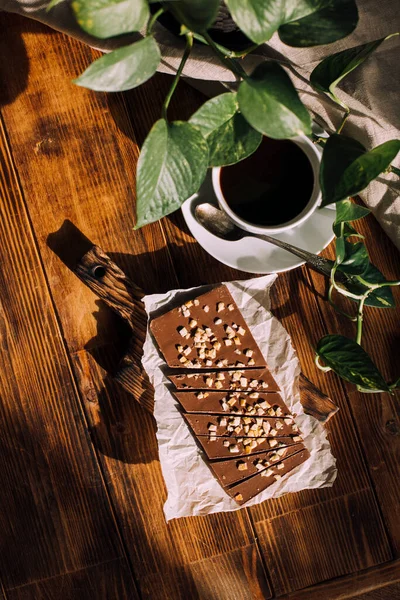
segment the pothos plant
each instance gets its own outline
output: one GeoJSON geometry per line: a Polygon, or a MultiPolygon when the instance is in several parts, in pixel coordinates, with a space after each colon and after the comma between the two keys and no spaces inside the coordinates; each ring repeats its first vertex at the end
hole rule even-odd
{"type": "MultiPolygon", "coordinates": [[[[312,136],[310,115],[284,68],[276,61],[264,60],[250,74],[244,71],[240,59],[266,42],[276,33],[285,45],[303,47],[330,43],[346,36],[355,29],[359,18],[354,0],[224,0],[233,20],[252,44],[243,51],[235,52],[214,41],[210,31],[220,8],[221,0],[165,0],[155,6],[152,0],[73,0],[72,8],[81,29],[101,39],[144,30],[143,39],[119,48],[93,62],[74,83],[96,91],[117,92],[138,87],[154,75],[161,60],[160,50],[153,34],[155,23],[165,13],[170,13],[180,25],[180,33],[186,43],[180,63],[162,107],[160,118],[152,127],[143,145],[138,163],[136,195],[137,228],[157,220],[179,208],[185,200],[198,191],[209,167],[232,165],[251,155],[258,147],[263,135],[276,139],[286,139],[302,134],[312,136]],[[218,58],[237,78],[236,91],[224,93],[208,101],[187,121],[169,121],[168,107],[195,41],[210,46],[218,58]]],[[[371,264],[362,237],[350,223],[363,217],[370,211],[349,200],[383,172],[390,170],[400,175],[400,171],[390,165],[400,149],[400,140],[388,141],[369,151],[360,143],[341,133],[350,112],[336,91],[337,85],[388,38],[383,38],[335,54],[324,59],[311,73],[310,84],[314,90],[329,97],[343,109],[343,118],[336,132],[325,139],[315,139],[323,148],[320,176],[322,207],[336,202],[336,219],[333,227],[336,238],[336,258],[332,265],[328,298],[334,308],[356,323],[355,340],[339,335],[326,335],[317,343],[316,364],[324,371],[332,370],[364,392],[391,391],[400,386],[400,379],[388,384],[361,345],[364,306],[387,308],[395,306],[390,286],[400,285],[400,281],[387,281],[377,268],[371,264]],[[355,315],[345,314],[332,298],[334,294],[344,295],[358,304],[355,315]]],[[[51,0],[49,8],[61,1],[51,0]]]]}

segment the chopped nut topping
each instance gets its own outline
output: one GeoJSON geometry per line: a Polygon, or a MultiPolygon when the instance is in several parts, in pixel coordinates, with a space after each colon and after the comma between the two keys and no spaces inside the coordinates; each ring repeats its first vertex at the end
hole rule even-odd
{"type": "Polygon", "coordinates": [[[199,392],[195,394],[196,398],[201,399],[205,398],[204,397],[204,393],[203,392],[199,392]]]}
{"type": "Polygon", "coordinates": [[[178,331],[181,336],[184,337],[188,334],[188,333],[187,329],[183,326],[179,326],[181,327],[178,327],[178,331]]]}
{"type": "Polygon", "coordinates": [[[253,354],[253,350],[249,349],[246,349],[244,352],[244,354],[248,357],[252,357],[253,354]]]}
{"type": "Polygon", "coordinates": [[[198,306],[200,303],[198,299],[194,299],[193,303],[194,303],[195,306],[198,306]]]}
{"type": "Polygon", "coordinates": [[[182,312],[183,312],[183,316],[186,317],[190,317],[190,313],[191,314],[189,310],[185,308],[182,312]]]}
{"type": "Polygon", "coordinates": [[[223,442],[223,446],[225,447],[229,447],[230,446],[230,442],[228,440],[224,440],[223,442]]]}
{"type": "Polygon", "coordinates": [[[189,307],[193,306],[193,302],[194,301],[190,300],[186,302],[185,305],[186,307],[191,308],[189,307]]]}
{"type": "Polygon", "coordinates": [[[244,452],[246,455],[251,454],[252,450],[250,446],[247,446],[244,448],[244,452]]]}
{"type": "Polygon", "coordinates": [[[195,319],[191,319],[189,322],[189,326],[192,328],[196,327],[197,325],[197,321],[195,319]]]}
{"type": "Polygon", "coordinates": [[[232,340],[228,338],[223,338],[224,344],[227,346],[231,346],[232,344],[232,340]]]}
{"type": "Polygon", "coordinates": [[[293,424],[292,428],[294,430],[292,431],[298,432],[299,430],[299,429],[297,425],[298,424],[293,424]]]}
{"type": "Polygon", "coordinates": [[[238,367],[242,367],[245,366],[244,363],[243,363],[240,361],[236,361],[236,365],[234,366],[238,367]]]}
{"type": "Polygon", "coordinates": [[[281,429],[285,426],[284,425],[281,421],[276,421],[275,425],[276,429],[280,430],[281,429]]]}
{"type": "Polygon", "coordinates": [[[264,382],[261,382],[262,388],[263,388],[265,389],[269,387],[268,383],[264,382]]]}
{"type": "Polygon", "coordinates": [[[271,426],[269,422],[268,421],[264,421],[262,426],[263,428],[264,433],[267,435],[271,430],[271,426]]]}
{"type": "Polygon", "coordinates": [[[218,341],[214,341],[213,346],[213,347],[216,351],[220,350],[221,346],[221,343],[218,341]]]}
{"type": "MultiPolygon", "coordinates": [[[[253,392],[249,394],[249,398],[255,399],[259,398],[259,393],[257,392],[253,392]]],[[[260,401],[260,406],[264,408],[265,408],[261,402],[260,401]]]]}
{"type": "Polygon", "coordinates": [[[249,446],[252,449],[256,448],[257,446],[258,445],[256,440],[251,440],[249,446]]]}
{"type": "Polygon", "coordinates": [[[229,311],[233,311],[235,309],[234,305],[230,303],[227,307],[229,311]]]}
{"type": "Polygon", "coordinates": [[[241,345],[241,341],[239,337],[235,336],[233,339],[235,344],[237,345],[241,345]]]}
{"type": "Polygon", "coordinates": [[[277,480],[281,479],[281,475],[277,474],[274,475],[275,480],[277,480]]]}
{"type": "Polygon", "coordinates": [[[205,362],[206,366],[212,366],[212,364],[213,364],[211,359],[207,359],[205,362]]]}
{"type": "Polygon", "coordinates": [[[278,441],[275,439],[273,439],[269,441],[269,446],[272,448],[277,446],[278,445],[278,441]]]}
{"type": "Polygon", "coordinates": [[[240,326],[237,331],[238,331],[238,334],[243,336],[246,332],[245,329],[244,329],[240,326]]]}
{"type": "Polygon", "coordinates": [[[222,382],[225,378],[225,377],[224,373],[220,372],[216,374],[216,380],[221,380],[222,382]]]}
{"type": "Polygon", "coordinates": [[[239,452],[239,448],[237,444],[233,444],[229,446],[229,451],[232,453],[237,453],[239,452]]]}
{"type": "Polygon", "coordinates": [[[302,441],[302,440],[301,436],[294,436],[293,439],[294,442],[298,442],[302,441]]]}
{"type": "Polygon", "coordinates": [[[223,367],[223,362],[220,360],[219,359],[216,363],[216,366],[219,368],[223,367]]]}
{"type": "Polygon", "coordinates": [[[234,397],[229,399],[227,404],[232,407],[233,406],[236,404],[237,399],[234,397]]]}
{"type": "Polygon", "coordinates": [[[224,388],[223,387],[223,385],[221,381],[216,381],[215,384],[215,388],[220,389],[224,388]]]}
{"type": "Polygon", "coordinates": [[[237,464],[237,468],[239,471],[243,471],[248,469],[248,467],[247,463],[243,461],[239,461],[237,464]]]}
{"type": "Polygon", "coordinates": [[[183,351],[183,353],[186,357],[187,356],[192,352],[192,348],[188,346],[186,346],[183,351]]]}
{"type": "Polygon", "coordinates": [[[276,429],[271,429],[270,431],[270,435],[275,437],[277,434],[278,433],[276,429]]]}
{"type": "Polygon", "coordinates": [[[221,401],[221,405],[224,412],[230,411],[229,410],[229,406],[225,401],[221,401]]]}
{"type": "Polygon", "coordinates": [[[217,435],[214,433],[213,433],[209,435],[209,441],[216,441],[217,439],[217,435]]]}
{"type": "Polygon", "coordinates": [[[217,312],[220,312],[224,310],[225,308],[225,304],[222,302],[218,302],[217,305],[216,310],[217,308],[217,312]]]}
{"type": "Polygon", "coordinates": [[[223,427],[227,426],[227,418],[225,417],[220,417],[219,420],[219,424],[222,428],[223,427]]]}
{"type": "Polygon", "coordinates": [[[275,413],[277,417],[278,417],[282,416],[283,412],[281,408],[281,407],[278,406],[275,410],[275,413]]]}
{"type": "Polygon", "coordinates": [[[231,377],[232,381],[239,381],[241,377],[241,372],[237,371],[238,372],[234,372],[231,377]]]}
{"type": "Polygon", "coordinates": [[[235,354],[241,355],[241,350],[238,348],[237,347],[234,351],[235,354]]]}
{"type": "Polygon", "coordinates": [[[238,502],[239,502],[243,501],[243,497],[242,494],[238,493],[234,496],[234,499],[238,502]]]}
{"type": "Polygon", "coordinates": [[[208,313],[210,309],[208,305],[204,305],[203,308],[204,312],[208,313]]]}
{"type": "Polygon", "coordinates": [[[269,408],[267,411],[267,415],[272,417],[275,416],[275,410],[273,408],[269,408]]]}
{"type": "Polygon", "coordinates": [[[248,364],[248,365],[252,366],[255,365],[255,361],[253,358],[249,359],[248,364]]]}
{"type": "Polygon", "coordinates": [[[214,320],[214,323],[218,325],[222,324],[222,319],[218,317],[217,316],[214,320]]]}
{"type": "Polygon", "coordinates": [[[227,334],[234,334],[234,330],[229,325],[225,325],[224,328],[227,334]]]}
{"type": "Polygon", "coordinates": [[[252,388],[257,387],[258,383],[257,380],[253,379],[249,381],[249,387],[252,388]]]}
{"type": "Polygon", "coordinates": [[[217,431],[217,425],[216,425],[212,423],[211,422],[208,426],[208,430],[211,431],[217,431]]]}
{"type": "Polygon", "coordinates": [[[287,450],[286,448],[279,448],[277,451],[277,453],[280,457],[284,456],[287,450]]]}
{"type": "Polygon", "coordinates": [[[205,382],[208,387],[212,387],[213,383],[213,379],[211,377],[207,377],[205,382]]]}
{"type": "Polygon", "coordinates": [[[185,356],[179,355],[178,358],[179,362],[181,362],[183,364],[187,362],[187,360],[185,356]]]}
{"type": "Polygon", "coordinates": [[[240,401],[240,406],[242,407],[246,407],[246,400],[243,398],[241,398],[240,401]]]}
{"type": "Polygon", "coordinates": [[[277,469],[281,470],[282,469],[284,468],[284,463],[282,462],[277,465],[277,469]]]}
{"type": "Polygon", "coordinates": [[[247,385],[247,378],[245,377],[240,377],[240,384],[242,387],[246,387],[247,385]]]}

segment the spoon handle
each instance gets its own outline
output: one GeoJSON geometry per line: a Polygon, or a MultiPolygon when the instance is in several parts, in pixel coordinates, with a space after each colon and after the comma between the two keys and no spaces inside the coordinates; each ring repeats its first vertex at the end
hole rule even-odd
{"type": "Polygon", "coordinates": [[[314,267],[314,269],[323,274],[329,278],[330,276],[332,265],[332,261],[326,258],[319,256],[280,240],[266,235],[257,235],[257,237],[283,249],[297,256],[309,264],[314,267]]]}

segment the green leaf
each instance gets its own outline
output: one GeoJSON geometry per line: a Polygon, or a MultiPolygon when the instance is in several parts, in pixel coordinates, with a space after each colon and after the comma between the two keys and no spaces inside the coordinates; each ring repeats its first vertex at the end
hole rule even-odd
{"type": "Polygon", "coordinates": [[[208,163],[208,146],[200,131],[194,126],[188,123],[179,121],[169,123],[162,118],[154,124],[145,141],[139,158],[137,172],[137,222],[135,229],[155,221],[178,209],[185,200],[198,191],[206,175],[208,163]]]}
{"type": "Polygon", "coordinates": [[[324,7],[314,13],[292,22],[281,26],[278,31],[279,36],[283,43],[295,47],[307,47],[331,43],[344,37],[351,33],[356,28],[358,21],[358,15],[357,6],[354,0],[328,0],[324,7]]]}
{"type": "Polygon", "coordinates": [[[369,390],[380,390],[389,391],[389,388],[383,377],[369,356],[361,346],[354,341],[341,335],[328,335],[320,339],[317,346],[316,351],[318,355],[324,362],[328,366],[336,373],[345,380],[369,390]]]}
{"type": "Polygon", "coordinates": [[[210,28],[215,21],[217,16],[220,4],[220,0],[175,0],[167,3],[168,9],[180,23],[184,24],[190,30],[194,32],[201,33],[210,28]]]}
{"type": "Polygon", "coordinates": [[[253,129],[240,113],[235,93],[228,92],[209,100],[190,118],[189,122],[198,127],[208,144],[209,150],[209,166],[214,167],[235,164],[252,154],[261,143],[262,135],[253,129]]]}
{"type": "Polygon", "coordinates": [[[140,30],[143,26],[149,17],[149,8],[146,0],[73,0],[72,4],[72,8],[79,26],[88,33],[96,37],[103,39],[140,30]]]}
{"type": "MultiPolygon", "coordinates": [[[[370,262],[367,268],[360,276],[350,276],[345,285],[346,289],[352,293],[359,295],[364,294],[369,287],[362,283],[361,279],[370,283],[383,283],[387,281],[378,268],[371,263],[370,262]]],[[[374,290],[369,294],[365,302],[365,305],[377,308],[395,308],[395,301],[390,287],[382,287],[374,290]]]]}
{"type": "Polygon", "coordinates": [[[363,242],[352,243],[343,238],[337,238],[337,242],[343,239],[344,254],[341,252],[340,263],[337,269],[347,274],[356,275],[360,275],[365,272],[369,265],[369,258],[367,250],[363,242]]]}
{"type": "Polygon", "coordinates": [[[134,88],[140,85],[146,81],[156,72],[160,59],[160,53],[158,45],[152,37],[147,37],[142,40],[130,45],[119,48],[110,53],[103,56],[92,63],[81,76],[74,81],[75,84],[97,91],[106,91],[111,92],[122,91],[134,88]]]}
{"type": "Polygon", "coordinates": [[[353,139],[337,134],[333,134],[328,139],[324,146],[320,170],[320,182],[322,193],[322,206],[343,200],[360,192],[381,173],[386,170],[400,149],[400,140],[390,140],[367,152],[363,145],[353,139]]]}
{"type": "Polygon", "coordinates": [[[350,225],[346,222],[343,225],[343,233],[341,230],[341,224],[339,223],[334,223],[333,226],[333,231],[335,235],[335,236],[339,237],[341,236],[345,238],[350,237],[357,237],[363,239],[364,239],[364,236],[359,233],[350,225]]]}
{"type": "Polygon", "coordinates": [[[301,101],[289,77],[282,67],[273,62],[264,62],[256,67],[251,76],[245,79],[240,85],[237,96],[241,112],[254,129],[274,139],[282,139],[294,137],[303,133],[307,135],[311,133],[311,121],[309,113],[301,101]]]}
{"type": "Polygon", "coordinates": [[[392,34],[383,38],[345,50],[327,57],[315,67],[310,76],[310,81],[314,88],[321,92],[325,93],[337,102],[336,93],[336,87],[344,77],[365,61],[375,49],[379,47],[382,42],[397,34],[392,34]]]}
{"type": "Polygon", "coordinates": [[[297,0],[296,2],[284,0],[226,0],[226,3],[234,20],[240,28],[250,39],[259,44],[268,41],[281,25],[304,17],[318,10],[322,7],[327,4],[327,0],[297,0]]]}
{"type": "Polygon", "coordinates": [[[371,212],[368,208],[361,206],[353,202],[349,199],[345,199],[336,203],[336,216],[335,223],[349,222],[357,220],[363,218],[371,212]]]}
{"type": "Polygon", "coordinates": [[[400,387],[400,377],[391,384],[390,385],[390,389],[392,390],[399,389],[400,387]]]}

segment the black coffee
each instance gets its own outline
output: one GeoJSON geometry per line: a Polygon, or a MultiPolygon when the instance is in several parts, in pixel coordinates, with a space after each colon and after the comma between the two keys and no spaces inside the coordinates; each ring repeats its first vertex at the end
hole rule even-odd
{"type": "Polygon", "coordinates": [[[264,137],[259,147],[255,153],[241,162],[231,166],[223,167],[220,174],[220,183],[223,195],[232,210],[241,218],[256,225],[274,226],[283,224],[291,220],[301,213],[311,198],[314,182],[313,171],[309,160],[305,153],[293,142],[289,140],[275,140],[264,137]]]}

